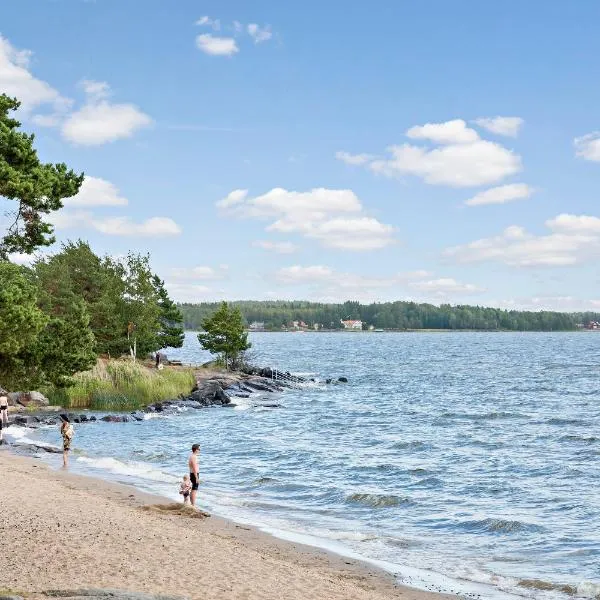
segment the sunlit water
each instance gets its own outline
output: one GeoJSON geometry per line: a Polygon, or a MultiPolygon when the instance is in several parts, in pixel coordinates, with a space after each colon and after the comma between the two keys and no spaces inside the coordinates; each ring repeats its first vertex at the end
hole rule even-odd
{"type": "MultiPolygon", "coordinates": [[[[208,409],[124,424],[101,423],[77,426],[72,468],[103,476],[177,499],[178,481],[185,472],[188,450],[193,441],[201,443],[201,504],[212,511],[286,536],[304,534],[304,540],[377,561],[417,586],[436,583],[447,590],[460,590],[488,597],[507,593],[539,598],[563,598],[563,591],[521,587],[522,579],[569,586],[579,595],[593,597],[600,591],[600,334],[436,333],[265,333],[252,335],[254,362],[322,379],[344,375],[350,380],[347,384],[311,386],[278,394],[279,408],[261,408],[255,399],[241,400],[237,409],[208,409]]],[[[208,359],[190,333],[184,348],[167,354],[195,363],[208,359]]],[[[26,434],[58,444],[55,428],[26,434]]]]}

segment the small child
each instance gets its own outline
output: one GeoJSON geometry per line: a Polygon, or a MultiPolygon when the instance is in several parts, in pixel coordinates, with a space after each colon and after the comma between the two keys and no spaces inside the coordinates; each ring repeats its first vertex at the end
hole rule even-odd
{"type": "Polygon", "coordinates": [[[184,504],[189,503],[189,499],[192,486],[191,484],[189,475],[183,475],[183,481],[181,484],[179,493],[183,496],[184,500],[183,499],[184,504]]]}

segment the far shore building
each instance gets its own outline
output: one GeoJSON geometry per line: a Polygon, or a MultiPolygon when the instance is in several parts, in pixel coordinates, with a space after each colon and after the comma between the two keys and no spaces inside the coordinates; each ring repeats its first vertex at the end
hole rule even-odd
{"type": "Polygon", "coordinates": [[[341,323],[346,330],[362,330],[362,321],[360,320],[340,320],[341,323]]]}
{"type": "Polygon", "coordinates": [[[263,322],[254,321],[249,325],[249,329],[252,331],[264,331],[265,329],[265,323],[263,322]]]}

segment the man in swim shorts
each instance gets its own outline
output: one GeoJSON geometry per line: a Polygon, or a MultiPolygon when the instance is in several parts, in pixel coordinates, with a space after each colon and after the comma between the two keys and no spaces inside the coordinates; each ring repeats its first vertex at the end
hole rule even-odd
{"type": "Polygon", "coordinates": [[[196,497],[199,486],[199,476],[198,457],[200,450],[200,446],[201,445],[197,444],[192,445],[191,453],[188,460],[188,463],[190,475],[190,479],[192,487],[190,498],[191,505],[195,506],[196,497]]]}

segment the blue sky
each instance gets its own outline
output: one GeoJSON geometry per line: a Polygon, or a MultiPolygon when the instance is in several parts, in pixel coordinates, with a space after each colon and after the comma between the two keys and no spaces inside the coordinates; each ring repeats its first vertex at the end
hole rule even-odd
{"type": "Polygon", "coordinates": [[[600,218],[597,199],[600,176],[600,87],[597,82],[600,40],[596,33],[600,7],[594,0],[577,2],[377,1],[369,5],[331,0],[327,2],[219,1],[22,0],[4,6],[0,23],[0,90],[23,99],[22,126],[35,132],[42,159],[63,162],[87,174],[83,190],[54,218],[58,240],[85,237],[98,252],[120,255],[130,250],[147,252],[175,298],[187,301],[242,298],[382,301],[396,299],[568,310],[599,309],[600,218]]]}

